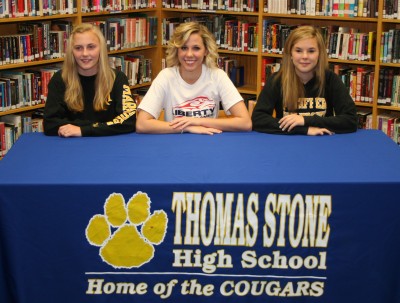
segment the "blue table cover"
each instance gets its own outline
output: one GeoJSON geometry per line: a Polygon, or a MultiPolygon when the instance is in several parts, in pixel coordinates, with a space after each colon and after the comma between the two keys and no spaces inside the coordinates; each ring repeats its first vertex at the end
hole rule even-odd
{"type": "Polygon", "coordinates": [[[0,163],[0,302],[15,303],[136,302],[319,302],[351,303],[360,302],[400,302],[400,148],[379,130],[362,130],[357,133],[319,137],[270,135],[255,133],[224,133],[211,136],[186,134],[178,135],[148,135],[134,134],[94,138],[71,138],[47,137],[42,134],[24,134],[0,163]]]}

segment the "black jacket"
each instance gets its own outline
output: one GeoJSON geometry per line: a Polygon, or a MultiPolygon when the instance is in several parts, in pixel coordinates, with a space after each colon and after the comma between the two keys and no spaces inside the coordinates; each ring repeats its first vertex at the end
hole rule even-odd
{"type": "Polygon", "coordinates": [[[314,85],[315,78],[311,79],[305,86],[306,98],[298,100],[299,108],[296,113],[303,116],[305,121],[305,125],[296,127],[290,132],[280,130],[278,120],[288,113],[284,112],[281,88],[281,79],[277,77],[277,73],[273,74],[267,81],[259,96],[252,115],[253,128],[255,131],[276,134],[307,134],[309,126],[322,128],[326,128],[335,133],[348,133],[357,131],[357,110],[354,102],[345,86],[339,77],[330,70],[326,70],[326,78],[325,91],[323,96],[317,96],[317,90],[314,85]],[[275,110],[275,118],[273,115],[275,110]]]}
{"type": "Polygon", "coordinates": [[[127,78],[124,73],[116,70],[116,76],[112,90],[109,99],[109,104],[105,110],[99,112],[94,110],[93,106],[93,102],[95,91],[95,76],[88,77],[80,76],[81,83],[84,91],[84,110],[81,112],[76,112],[70,111],[64,101],[65,85],[62,79],[60,69],[51,79],[48,86],[48,95],[45,106],[44,117],[44,131],[46,135],[57,135],[59,127],[66,124],[72,124],[80,127],[82,132],[82,136],[101,136],[112,135],[131,132],[135,132],[136,114],[136,104],[132,97],[127,78]]]}

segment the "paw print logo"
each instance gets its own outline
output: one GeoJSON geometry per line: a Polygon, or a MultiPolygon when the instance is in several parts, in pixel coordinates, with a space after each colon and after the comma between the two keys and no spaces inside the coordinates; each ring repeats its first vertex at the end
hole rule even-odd
{"type": "Polygon", "coordinates": [[[90,220],[86,229],[86,238],[91,245],[100,247],[99,254],[104,262],[116,268],[137,268],[150,261],[154,256],[154,246],[163,242],[166,232],[168,220],[166,213],[161,210],[155,211],[152,215],[150,212],[150,206],[151,202],[146,193],[136,192],[126,204],[122,194],[116,193],[111,194],[106,200],[104,206],[104,214],[94,215],[90,220]]]}

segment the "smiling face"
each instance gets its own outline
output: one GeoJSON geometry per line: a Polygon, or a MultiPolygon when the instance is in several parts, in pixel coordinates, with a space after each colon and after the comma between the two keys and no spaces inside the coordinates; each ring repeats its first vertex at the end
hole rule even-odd
{"type": "Polygon", "coordinates": [[[87,31],[83,33],[77,33],[74,35],[73,46],[73,55],[77,64],[78,68],[78,73],[84,76],[92,76],[96,74],[98,69],[98,65],[100,54],[100,45],[98,37],[91,31],[87,31]]]}
{"type": "Polygon", "coordinates": [[[180,64],[180,73],[183,79],[188,82],[187,79],[193,80],[197,80],[200,76],[202,71],[202,64],[205,57],[207,53],[202,37],[197,33],[192,33],[184,45],[178,49],[178,57],[180,64]]]}
{"type": "Polygon", "coordinates": [[[308,38],[306,39],[302,39],[296,42],[292,48],[291,53],[292,61],[295,67],[296,74],[299,76],[303,83],[307,83],[314,75],[315,69],[318,63],[319,55],[319,50],[316,38],[308,38]]]}

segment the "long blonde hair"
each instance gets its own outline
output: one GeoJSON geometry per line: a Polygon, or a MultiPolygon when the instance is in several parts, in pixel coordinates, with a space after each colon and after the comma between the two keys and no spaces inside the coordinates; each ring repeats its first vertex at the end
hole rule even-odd
{"type": "Polygon", "coordinates": [[[282,84],[282,91],[284,106],[290,111],[295,111],[297,108],[298,99],[306,96],[305,95],[304,86],[300,79],[295,72],[295,67],[291,59],[292,50],[295,44],[299,41],[305,39],[315,38],[317,43],[319,54],[318,62],[315,68],[316,83],[315,84],[318,89],[318,94],[323,96],[325,85],[325,72],[328,67],[328,59],[324,40],[318,28],[311,26],[300,26],[291,32],[284,46],[282,66],[278,73],[281,78],[282,84]]]}
{"type": "Polygon", "coordinates": [[[110,66],[108,59],[107,47],[105,39],[101,31],[97,26],[87,23],[81,23],[74,28],[69,38],[62,70],[62,78],[65,84],[66,88],[64,99],[68,107],[72,111],[79,112],[83,111],[84,107],[83,95],[84,95],[82,86],[80,82],[76,61],[73,55],[74,40],[75,34],[88,32],[90,31],[96,35],[99,41],[100,49],[100,53],[98,65],[98,71],[96,76],[95,85],[96,89],[93,104],[95,111],[105,110],[108,103],[108,98],[113,86],[115,78],[115,73],[110,66]]]}
{"type": "Polygon", "coordinates": [[[166,61],[168,67],[176,66],[180,65],[178,57],[178,49],[184,45],[189,38],[191,34],[196,33],[200,35],[207,51],[207,54],[204,62],[207,67],[213,68],[217,68],[218,48],[215,39],[213,35],[206,26],[202,25],[197,22],[187,22],[183,23],[176,28],[171,38],[168,42],[168,47],[166,53],[166,61]]]}

